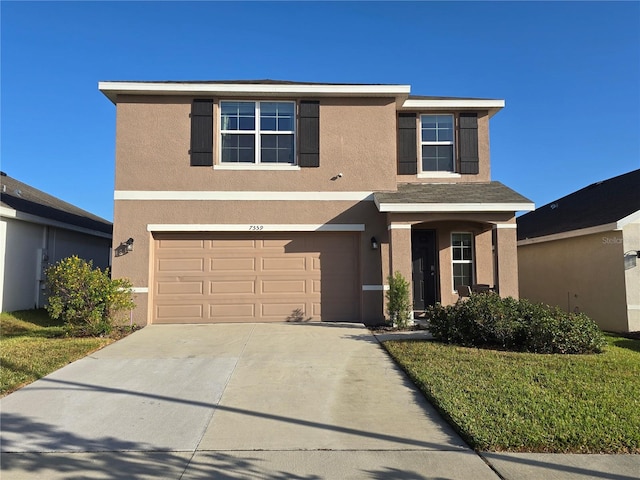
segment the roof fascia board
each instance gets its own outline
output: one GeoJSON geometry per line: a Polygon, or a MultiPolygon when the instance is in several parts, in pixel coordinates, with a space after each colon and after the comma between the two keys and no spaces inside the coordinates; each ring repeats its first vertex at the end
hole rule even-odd
{"type": "Polygon", "coordinates": [[[473,110],[488,110],[490,118],[505,107],[505,100],[501,99],[406,99],[402,105],[401,110],[437,110],[446,111],[466,109],[473,110]]]}
{"type": "Polygon", "coordinates": [[[408,204],[398,203],[387,203],[375,201],[376,205],[380,212],[399,213],[422,213],[445,212],[458,212],[462,213],[471,212],[498,212],[532,211],[535,207],[533,203],[412,203],[408,204]]]}
{"type": "Polygon", "coordinates": [[[205,84],[197,83],[166,83],[144,82],[98,82],[98,89],[115,103],[118,94],[186,95],[216,95],[220,94],[246,96],[250,95],[279,96],[305,95],[328,96],[401,97],[406,98],[410,92],[410,85],[362,85],[284,84],[266,84],[218,83],[205,84]]]}
{"type": "Polygon", "coordinates": [[[112,239],[112,235],[102,232],[77,226],[63,222],[52,220],[42,217],[22,212],[5,207],[0,206],[0,217],[10,218],[21,221],[55,227],[90,235],[103,238],[112,239]]]}
{"type": "Polygon", "coordinates": [[[618,223],[616,222],[587,228],[574,230],[543,236],[524,239],[517,242],[517,246],[522,246],[559,240],[600,233],[619,230],[618,223]]]}

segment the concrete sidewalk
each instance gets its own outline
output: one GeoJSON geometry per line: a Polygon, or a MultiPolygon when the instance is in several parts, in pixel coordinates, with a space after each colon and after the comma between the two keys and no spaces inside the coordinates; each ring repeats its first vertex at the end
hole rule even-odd
{"type": "MultiPolygon", "coordinates": [[[[51,479],[94,478],[238,479],[257,478],[286,479],[382,479],[496,479],[501,477],[445,423],[385,353],[369,330],[358,324],[293,324],[151,325],[2,399],[1,470],[2,479],[46,478],[51,479]]],[[[638,478],[638,456],[606,457],[586,456],[532,457],[486,453],[485,457],[504,478],[638,478]]]]}

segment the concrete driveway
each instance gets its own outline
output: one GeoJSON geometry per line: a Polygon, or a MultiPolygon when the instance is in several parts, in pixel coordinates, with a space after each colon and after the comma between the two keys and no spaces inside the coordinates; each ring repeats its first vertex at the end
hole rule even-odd
{"type": "Polygon", "coordinates": [[[248,479],[392,478],[495,479],[496,475],[452,430],[427,403],[385,353],[369,330],[358,324],[291,324],[151,325],[2,399],[2,480],[22,478],[72,479],[87,478],[248,479]]]}
{"type": "Polygon", "coordinates": [[[358,324],[287,324],[158,325],[147,327],[0,400],[1,416],[1,479],[257,479],[475,479],[636,479],[640,470],[640,456],[482,453],[484,460],[465,445],[393,363],[368,329],[358,324]]]}

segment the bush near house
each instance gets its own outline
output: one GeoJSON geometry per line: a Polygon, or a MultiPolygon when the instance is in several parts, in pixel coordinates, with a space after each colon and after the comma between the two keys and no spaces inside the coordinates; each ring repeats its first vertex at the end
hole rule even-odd
{"type": "Polygon", "coordinates": [[[566,313],[560,309],[541,304],[534,304],[526,300],[516,300],[510,297],[502,298],[496,293],[473,294],[466,301],[462,301],[450,306],[437,305],[429,309],[426,316],[430,323],[429,328],[435,339],[448,343],[472,347],[488,347],[537,353],[560,353],[567,354],[600,353],[606,343],[603,334],[594,321],[583,314],[566,313]]]}
{"type": "Polygon", "coordinates": [[[409,322],[412,312],[410,298],[410,285],[400,272],[396,272],[388,277],[389,289],[386,294],[387,302],[387,312],[391,323],[399,328],[403,329],[408,327],[409,322]]]}
{"type": "Polygon", "coordinates": [[[122,313],[134,308],[131,283],[125,279],[111,279],[107,271],[99,268],[93,268],[92,262],[88,262],[76,256],[72,256],[61,260],[46,270],[46,284],[49,296],[47,310],[52,319],[61,319],[64,323],[70,334],[77,336],[85,335],[90,336],[106,335],[111,332],[116,321],[122,318],[122,313]]]}

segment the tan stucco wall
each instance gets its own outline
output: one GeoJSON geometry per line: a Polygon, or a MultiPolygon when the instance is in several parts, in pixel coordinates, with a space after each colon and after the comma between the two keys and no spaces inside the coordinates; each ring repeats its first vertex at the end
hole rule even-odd
{"type": "Polygon", "coordinates": [[[628,331],[622,231],[609,231],[601,233],[526,245],[518,245],[518,254],[520,289],[521,297],[559,307],[566,311],[578,311],[586,313],[604,330],[615,331],[628,331]]]}
{"type": "MultiPolygon", "coordinates": [[[[488,112],[478,112],[478,145],[479,167],[479,173],[474,175],[461,175],[455,178],[420,178],[416,175],[397,175],[397,181],[400,183],[419,183],[430,182],[445,183],[478,182],[487,182],[491,180],[490,163],[489,117],[488,112]]],[[[420,114],[429,113],[433,112],[416,112],[417,116],[417,161],[420,169],[421,155],[421,145],[420,114]]],[[[459,158],[459,146],[456,144],[454,149],[456,158],[459,158]]],[[[442,113],[457,114],[458,112],[452,111],[442,113]]]]}
{"type": "MultiPolygon", "coordinates": [[[[191,98],[181,97],[119,97],[117,106],[115,190],[161,190],[252,191],[361,191],[394,190],[396,186],[396,112],[394,99],[377,98],[367,99],[320,99],[320,167],[286,171],[220,170],[210,167],[189,167],[191,98]],[[343,177],[332,180],[340,172],[343,177]]],[[[218,129],[216,113],[214,111],[214,129],[218,129]]],[[[217,156],[217,144],[213,150],[217,156]]]]}
{"type": "MultiPolygon", "coordinates": [[[[629,331],[640,331],[640,259],[636,259],[636,266],[625,270],[625,277],[626,297],[628,313],[628,327],[629,331]]],[[[624,252],[636,251],[640,249],[640,220],[623,227],[623,248],[624,252]]]]}

